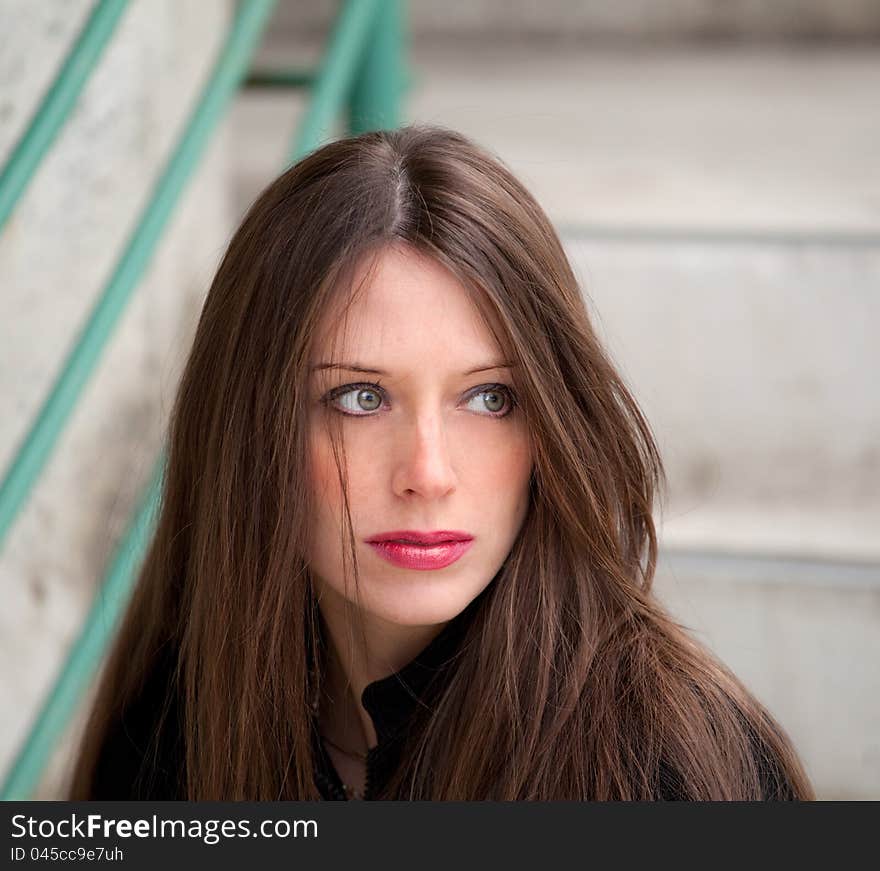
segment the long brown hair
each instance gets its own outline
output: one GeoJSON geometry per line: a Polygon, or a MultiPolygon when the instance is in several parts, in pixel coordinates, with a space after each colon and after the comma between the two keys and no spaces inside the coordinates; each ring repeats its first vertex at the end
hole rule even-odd
{"type": "Polygon", "coordinates": [[[165,704],[153,712],[143,767],[158,767],[169,747],[178,746],[181,778],[178,797],[194,800],[316,799],[310,703],[322,668],[319,619],[305,555],[309,534],[307,369],[317,322],[363,260],[390,244],[405,244],[451,268],[495,327],[497,341],[516,365],[518,401],[527,419],[535,461],[528,515],[509,556],[473,609],[456,667],[406,733],[405,760],[385,795],[405,799],[710,799],[811,798],[812,790],[788,738],[743,685],[666,613],[650,591],[658,554],[653,504],[666,480],[649,426],[591,328],[583,297],[555,232],[539,205],[502,162],[455,131],[419,125],[334,141],[288,169],[258,197],[232,239],[207,296],[170,422],[167,465],[158,525],[125,618],[103,671],[69,790],[72,800],[92,797],[96,767],[111,729],[165,662],[165,704]]]}

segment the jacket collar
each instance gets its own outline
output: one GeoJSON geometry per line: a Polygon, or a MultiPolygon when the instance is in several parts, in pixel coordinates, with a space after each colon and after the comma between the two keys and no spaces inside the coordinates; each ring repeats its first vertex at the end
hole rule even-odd
{"type": "MultiPolygon", "coordinates": [[[[462,650],[463,637],[477,607],[476,601],[449,622],[433,640],[411,661],[396,672],[367,685],[361,695],[361,703],[372,719],[378,743],[367,752],[367,784],[364,798],[372,799],[382,794],[394,772],[403,761],[401,757],[404,736],[417,706],[426,704],[425,698],[434,681],[446,680],[462,650]]],[[[316,768],[316,782],[323,799],[344,800],[348,798],[328,752],[314,727],[312,731],[316,768]]]]}
{"type": "Polygon", "coordinates": [[[372,682],[365,687],[361,696],[361,703],[372,719],[379,747],[392,740],[409,721],[417,706],[424,704],[423,697],[430,684],[453,665],[460,648],[467,626],[469,616],[467,610],[448,622],[436,637],[411,661],[395,673],[372,682]]]}

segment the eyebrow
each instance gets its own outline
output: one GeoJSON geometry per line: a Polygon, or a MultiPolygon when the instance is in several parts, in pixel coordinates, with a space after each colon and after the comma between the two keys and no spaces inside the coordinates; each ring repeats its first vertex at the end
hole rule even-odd
{"type": "MultiPolygon", "coordinates": [[[[379,375],[387,377],[392,377],[387,371],[357,363],[339,362],[341,363],[322,363],[316,364],[310,367],[310,371],[314,372],[319,370],[336,369],[379,375]]],[[[499,362],[478,366],[468,370],[462,374],[466,376],[480,372],[497,369],[514,368],[515,364],[507,362],[499,362]]]]}

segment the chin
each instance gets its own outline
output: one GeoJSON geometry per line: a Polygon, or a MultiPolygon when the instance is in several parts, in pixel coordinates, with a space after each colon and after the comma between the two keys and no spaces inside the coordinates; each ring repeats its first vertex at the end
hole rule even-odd
{"type": "Polygon", "coordinates": [[[433,626],[446,623],[458,616],[473,600],[480,591],[461,590],[457,591],[428,589],[404,591],[400,590],[390,591],[386,589],[376,596],[362,595],[362,605],[365,611],[389,623],[399,626],[416,627],[433,626]]]}

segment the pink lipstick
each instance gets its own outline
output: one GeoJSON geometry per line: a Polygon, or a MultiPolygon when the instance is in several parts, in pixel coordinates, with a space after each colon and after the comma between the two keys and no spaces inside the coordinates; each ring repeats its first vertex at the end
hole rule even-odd
{"type": "Polygon", "coordinates": [[[366,540],[382,558],[395,565],[404,568],[420,570],[434,570],[443,568],[455,562],[469,549],[473,542],[473,538],[469,533],[458,531],[438,531],[424,532],[408,530],[399,530],[376,535],[366,540]]]}

